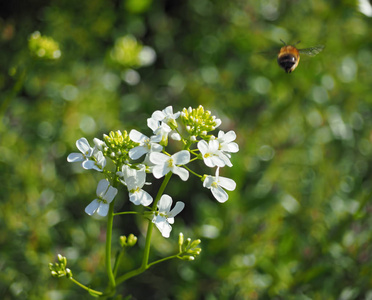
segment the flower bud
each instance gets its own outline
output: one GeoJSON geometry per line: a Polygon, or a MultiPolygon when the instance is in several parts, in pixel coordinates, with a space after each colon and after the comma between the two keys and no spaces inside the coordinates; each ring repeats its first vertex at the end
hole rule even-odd
{"type": "Polygon", "coordinates": [[[129,247],[133,247],[136,243],[137,241],[137,237],[132,234],[131,233],[128,237],[128,241],[127,244],[129,247]]]}
{"type": "Polygon", "coordinates": [[[184,241],[184,236],[182,232],[180,233],[179,234],[179,238],[178,243],[180,247],[183,245],[184,241]]]}

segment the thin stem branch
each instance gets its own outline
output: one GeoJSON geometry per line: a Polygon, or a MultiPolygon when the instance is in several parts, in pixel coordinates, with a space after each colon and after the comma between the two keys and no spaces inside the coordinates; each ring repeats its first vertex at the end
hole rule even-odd
{"type": "Polygon", "coordinates": [[[103,293],[92,289],[82,284],[76,280],[72,277],[68,279],[70,279],[70,280],[80,287],[86,290],[92,295],[94,295],[98,297],[99,296],[103,295],[103,293]]]}

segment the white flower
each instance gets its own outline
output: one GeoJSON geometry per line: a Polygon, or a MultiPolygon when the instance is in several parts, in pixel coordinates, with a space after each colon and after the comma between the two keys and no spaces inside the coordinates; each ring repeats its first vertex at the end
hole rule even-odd
{"type": "Polygon", "coordinates": [[[230,167],[232,166],[228,156],[226,154],[219,150],[220,146],[220,144],[215,138],[214,140],[210,140],[208,144],[205,140],[203,140],[199,141],[197,145],[198,148],[202,155],[205,164],[209,167],[213,167],[217,166],[219,167],[223,167],[226,165],[230,167]]]}
{"type": "Polygon", "coordinates": [[[164,148],[160,145],[156,143],[161,142],[161,136],[153,136],[150,138],[144,135],[138,131],[136,130],[131,130],[129,136],[131,140],[140,144],[140,145],[134,148],[132,148],[129,152],[129,157],[134,160],[140,158],[142,155],[153,152],[159,152],[164,148]]]}
{"type": "Polygon", "coordinates": [[[139,169],[135,169],[131,168],[127,165],[122,165],[122,172],[117,172],[117,175],[125,179],[120,181],[127,186],[129,193],[129,197],[130,201],[136,205],[140,205],[147,206],[152,203],[153,199],[150,194],[149,194],[141,188],[145,185],[146,177],[146,169],[145,165],[138,165],[139,169]]]}
{"type": "Polygon", "coordinates": [[[236,184],[235,181],[229,178],[219,176],[219,168],[217,168],[215,176],[216,177],[208,175],[203,182],[203,186],[211,190],[212,193],[218,202],[222,203],[227,201],[228,199],[228,195],[224,189],[229,190],[227,191],[232,191],[236,188],[236,184]]]}
{"type": "Polygon", "coordinates": [[[175,207],[171,210],[170,210],[172,203],[172,198],[168,195],[164,194],[160,199],[157,205],[158,207],[158,211],[154,213],[152,221],[156,226],[159,230],[161,232],[162,236],[168,238],[172,229],[170,224],[174,224],[174,217],[182,211],[185,205],[182,201],[177,201],[175,207]]]}
{"type": "Polygon", "coordinates": [[[81,153],[72,153],[68,155],[67,160],[69,162],[77,162],[84,161],[89,159],[93,153],[93,149],[94,148],[90,147],[89,143],[86,138],[83,137],[76,141],[76,145],[78,149],[81,153]]]}
{"type": "Polygon", "coordinates": [[[98,151],[94,149],[93,154],[89,159],[90,160],[85,160],[82,164],[83,168],[86,169],[94,169],[100,172],[102,172],[104,168],[106,165],[106,159],[101,151],[98,151]]]}
{"type": "Polygon", "coordinates": [[[95,149],[97,149],[101,151],[103,151],[106,147],[107,149],[107,146],[105,142],[97,138],[94,138],[93,141],[95,145],[95,149]]]}
{"type": "MultiPolygon", "coordinates": [[[[168,106],[163,110],[162,111],[158,110],[153,113],[151,117],[151,119],[152,119],[159,122],[163,122],[167,124],[174,129],[175,128],[177,127],[177,124],[175,120],[180,116],[181,112],[179,112],[173,113],[173,109],[172,106],[168,106]]],[[[149,120],[148,119],[148,124],[149,124],[149,120]]],[[[150,122],[154,122],[152,121],[150,121],[150,122]]]]}
{"type": "Polygon", "coordinates": [[[190,160],[190,154],[187,150],[183,150],[178,152],[171,156],[168,156],[162,153],[158,153],[156,152],[150,153],[149,159],[155,165],[152,170],[154,177],[158,179],[162,177],[168,173],[171,172],[178,175],[183,181],[187,180],[189,176],[189,172],[185,169],[177,166],[178,165],[183,165],[187,164],[190,160]]]}
{"type": "Polygon", "coordinates": [[[223,151],[226,155],[226,151],[227,152],[235,153],[239,151],[239,147],[237,143],[233,142],[236,138],[236,136],[235,132],[231,130],[230,132],[224,133],[223,131],[219,131],[217,140],[220,144],[219,150],[223,151]]]}
{"type": "Polygon", "coordinates": [[[102,216],[106,216],[108,212],[109,208],[109,204],[112,202],[118,191],[117,189],[111,186],[110,185],[108,181],[104,179],[102,179],[98,184],[96,192],[98,199],[94,199],[85,209],[85,212],[89,215],[93,215],[96,211],[98,215],[102,216]]]}

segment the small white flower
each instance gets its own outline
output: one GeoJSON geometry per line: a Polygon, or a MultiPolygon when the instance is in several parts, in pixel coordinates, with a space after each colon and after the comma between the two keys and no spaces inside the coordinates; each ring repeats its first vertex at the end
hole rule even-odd
{"type": "Polygon", "coordinates": [[[153,199],[150,194],[149,194],[141,188],[145,185],[146,177],[146,169],[145,165],[138,165],[139,169],[135,169],[131,168],[127,165],[122,165],[122,172],[117,172],[117,175],[125,179],[120,181],[127,186],[129,193],[129,197],[130,201],[136,205],[140,205],[147,206],[152,203],[153,199]]]}
{"type": "Polygon", "coordinates": [[[220,150],[219,151],[220,146],[219,142],[215,139],[214,140],[210,140],[208,144],[205,140],[203,140],[199,141],[197,145],[198,148],[202,155],[205,164],[209,167],[213,167],[217,166],[219,167],[223,167],[226,165],[230,167],[232,166],[228,156],[220,150]]]}
{"type": "Polygon", "coordinates": [[[174,217],[180,213],[183,209],[185,205],[182,201],[177,201],[175,206],[171,211],[172,202],[172,198],[168,195],[164,194],[160,199],[157,205],[158,207],[158,211],[154,213],[152,221],[156,226],[159,230],[161,232],[162,236],[168,238],[172,229],[170,224],[174,224],[174,217]]]}
{"type": "Polygon", "coordinates": [[[92,156],[93,152],[93,148],[91,147],[90,147],[89,143],[86,138],[83,137],[76,141],[76,145],[78,149],[81,153],[72,153],[68,155],[67,160],[69,162],[78,162],[87,160],[92,156]]]}
{"type": "Polygon", "coordinates": [[[107,146],[105,142],[97,138],[94,138],[93,141],[95,145],[95,149],[99,149],[97,150],[102,151],[106,148],[107,148],[107,146]]]}
{"type": "Polygon", "coordinates": [[[158,179],[164,176],[168,173],[171,172],[178,175],[183,181],[187,180],[189,176],[189,172],[185,169],[176,165],[183,165],[187,164],[190,160],[190,154],[187,150],[183,150],[178,152],[171,156],[168,156],[162,153],[158,153],[156,152],[150,153],[149,159],[155,165],[152,170],[154,177],[158,179]]]}
{"type": "MultiPolygon", "coordinates": [[[[151,117],[151,119],[152,119],[159,122],[163,122],[167,124],[174,129],[175,128],[177,127],[177,124],[175,120],[180,116],[181,112],[179,112],[173,113],[173,109],[172,106],[168,106],[163,110],[162,111],[158,110],[153,113],[151,117]]],[[[149,121],[148,119],[148,123],[149,125],[149,121]]]]}
{"type": "Polygon", "coordinates": [[[85,212],[89,215],[93,215],[96,211],[98,215],[102,216],[106,216],[108,212],[109,208],[109,204],[112,202],[116,195],[118,191],[117,189],[111,186],[110,185],[108,181],[104,179],[102,179],[98,184],[96,192],[98,199],[95,199],[85,208],[85,212]]]}
{"type": "Polygon", "coordinates": [[[215,176],[212,176],[208,175],[205,179],[203,183],[203,186],[211,190],[212,193],[218,202],[222,203],[227,201],[228,199],[228,195],[224,189],[231,191],[235,190],[236,186],[236,185],[235,181],[229,178],[219,176],[219,168],[217,168],[215,176]]]}
{"type": "Polygon", "coordinates": [[[140,145],[136,147],[131,149],[129,152],[129,156],[130,158],[135,160],[139,158],[145,154],[153,152],[159,152],[164,148],[160,145],[156,143],[161,141],[162,137],[160,135],[158,136],[153,136],[150,138],[148,137],[136,130],[131,130],[129,136],[131,140],[140,144],[140,145]]]}
{"type": "Polygon", "coordinates": [[[104,168],[106,165],[106,159],[101,151],[94,150],[93,153],[93,155],[88,159],[90,160],[85,160],[82,164],[83,168],[86,169],[92,169],[102,172],[104,168]]]}
{"type": "Polygon", "coordinates": [[[224,133],[223,131],[219,131],[217,140],[220,144],[219,150],[223,151],[226,155],[226,151],[227,152],[235,153],[239,151],[239,147],[237,143],[233,142],[236,138],[236,136],[235,132],[231,130],[230,132],[224,133]]]}

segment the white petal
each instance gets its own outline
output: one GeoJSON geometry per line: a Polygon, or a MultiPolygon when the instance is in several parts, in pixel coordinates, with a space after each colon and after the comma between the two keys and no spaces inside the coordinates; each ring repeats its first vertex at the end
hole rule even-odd
{"type": "Polygon", "coordinates": [[[80,151],[85,155],[89,157],[92,153],[92,149],[89,144],[89,143],[86,138],[80,138],[80,139],[76,141],[76,145],[79,150],[80,151]]]}
{"type": "Polygon", "coordinates": [[[157,205],[159,210],[159,212],[163,212],[168,213],[171,207],[172,203],[172,199],[169,195],[163,194],[159,201],[157,205]]]}
{"type": "Polygon", "coordinates": [[[175,166],[174,168],[173,166],[172,172],[180,177],[183,181],[187,181],[189,177],[189,174],[188,170],[185,169],[180,167],[175,166]]]}
{"type": "Polygon", "coordinates": [[[221,150],[223,151],[235,153],[239,151],[239,147],[237,143],[233,142],[231,142],[227,144],[222,144],[221,150]]]}
{"type": "Polygon", "coordinates": [[[170,157],[162,153],[154,152],[155,153],[150,153],[150,154],[149,158],[151,162],[157,165],[159,164],[163,164],[169,160],[170,158],[170,157]]]}
{"type": "Polygon", "coordinates": [[[95,166],[95,162],[91,160],[86,160],[82,163],[82,167],[85,169],[90,170],[88,169],[93,169],[95,166]]]}
{"type": "Polygon", "coordinates": [[[210,188],[211,186],[215,180],[215,178],[209,175],[204,179],[203,184],[203,186],[207,188],[210,188]]]}
{"type": "Polygon", "coordinates": [[[93,200],[87,207],[86,205],[85,212],[89,215],[93,215],[94,213],[98,208],[100,204],[100,202],[97,199],[93,200]]]}
{"type": "Polygon", "coordinates": [[[155,143],[152,143],[151,146],[151,152],[161,152],[163,148],[164,147],[160,145],[155,143]]]}
{"type": "Polygon", "coordinates": [[[107,191],[106,193],[103,197],[103,199],[107,201],[109,203],[113,202],[112,201],[115,197],[118,191],[115,187],[110,186],[107,191]]]}
{"type": "Polygon", "coordinates": [[[162,139],[162,138],[161,134],[157,134],[150,137],[150,142],[153,143],[157,143],[161,141],[162,139]]]}
{"type": "Polygon", "coordinates": [[[220,143],[216,140],[210,140],[209,143],[209,151],[213,153],[214,153],[219,149],[220,143]]]}
{"type": "Polygon", "coordinates": [[[228,195],[219,185],[217,188],[213,187],[211,188],[211,192],[218,202],[222,203],[227,201],[228,199],[228,195]]]}
{"type": "Polygon", "coordinates": [[[134,160],[138,159],[139,158],[143,155],[149,152],[147,147],[143,146],[138,146],[131,149],[130,149],[129,153],[129,157],[134,160]]]}
{"type": "Polygon", "coordinates": [[[175,206],[167,215],[168,218],[173,218],[177,215],[184,209],[185,205],[182,201],[177,201],[175,206]]]}
{"type": "Polygon", "coordinates": [[[157,179],[161,178],[171,171],[171,170],[167,165],[163,164],[164,165],[155,165],[152,170],[153,176],[157,179]]]}
{"type": "Polygon", "coordinates": [[[103,180],[100,180],[97,186],[96,192],[97,196],[103,198],[106,192],[106,191],[108,188],[110,184],[109,183],[106,179],[101,179],[103,180]]]}
{"type": "Polygon", "coordinates": [[[234,180],[229,178],[223,177],[219,177],[218,184],[219,185],[223,188],[227,190],[231,191],[235,190],[236,186],[236,184],[234,180]]]}
{"type": "Polygon", "coordinates": [[[68,155],[67,160],[69,162],[78,162],[86,160],[86,158],[82,155],[84,154],[78,153],[72,153],[68,155]]]}
{"type": "Polygon", "coordinates": [[[154,112],[151,117],[152,118],[155,120],[160,121],[162,121],[165,117],[164,113],[161,111],[158,110],[154,112]]]}
{"type": "Polygon", "coordinates": [[[217,166],[224,167],[222,166],[226,165],[230,167],[232,166],[232,164],[230,160],[225,154],[221,153],[219,156],[220,159],[221,157],[222,161],[223,159],[224,165],[219,165],[217,166]]]}
{"type": "Polygon", "coordinates": [[[160,216],[157,216],[154,223],[156,223],[155,224],[161,233],[163,237],[168,238],[172,229],[171,225],[167,222],[165,218],[160,216]]]}
{"type": "Polygon", "coordinates": [[[131,140],[138,143],[142,143],[149,138],[140,132],[134,129],[130,131],[129,136],[131,140]]]}
{"type": "Polygon", "coordinates": [[[203,157],[204,162],[207,166],[212,168],[216,166],[215,162],[214,161],[214,157],[210,156],[208,157],[203,157]]]}
{"type": "Polygon", "coordinates": [[[103,217],[107,215],[109,208],[109,204],[105,203],[103,203],[101,202],[97,210],[97,214],[103,217]]]}
{"type": "Polygon", "coordinates": [[[174,162],[174,164],[178,165],[182,165],[187,164],[190,160],[190,155],[189,151],[185,150],[183,150],[178,152],[173,155],[172,154],[172,158],[174,162]]]}
{"type": "Polygon", "coordinates": [[[141,189],[138,192],[129,194],[130,198],[130,201],[134,203],[136,205],[140,205],[147,206],[152,203],[153,199],[150,194],[149,194],[145,191],[141,189]]]}
{"type": "Polygon", "coordinates": [[[204,140],[202,140],[198,142],[197,147],[199,150],[203,155],[204,157],[204,154],[208,152],[209,149],[208,146],[207,142],[204,140]]]}
{"type": "Polygon", "coordinates": [[[176,141],[181,141],[181,137],[180,134],[179,134],[176,132],[175,132],[171,134],[171,138],[176,141]]]}
{"type": "Polygon", "coordinates": [[[147,121],[147,126],[155,132],[159,126],[159,121],[156,120],[152,118],[148,118],[147,121]]]}

